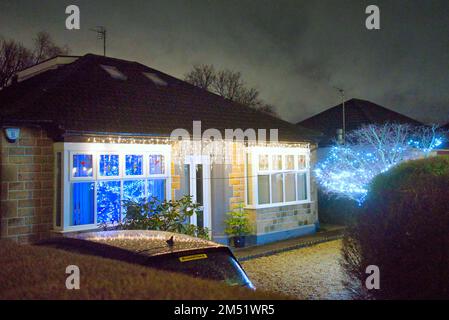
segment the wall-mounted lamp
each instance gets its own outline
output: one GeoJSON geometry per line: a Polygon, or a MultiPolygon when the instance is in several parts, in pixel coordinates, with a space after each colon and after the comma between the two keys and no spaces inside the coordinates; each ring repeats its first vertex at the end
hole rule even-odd
{"type": "Polygon", "coordinates": [[[6,128],[4,128],[5,135],[8,141],[8,142],[13,143],[20,137],[20,128],[8,127],[6,128]]]}

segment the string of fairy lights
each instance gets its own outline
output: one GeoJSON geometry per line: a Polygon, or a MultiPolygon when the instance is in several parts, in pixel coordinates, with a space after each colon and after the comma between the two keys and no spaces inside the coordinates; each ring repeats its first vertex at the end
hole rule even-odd
{"type": "Polygon", "coordinates": [[[354,200],[360,205],[364,202],[368,194],[370,184],[374,177],[379,174],[387,171],[396,165],[404,161],[421,158],[429,155],[431,151],[440,146],[444,142],[441,137],[436,136],[428,142],[424,139],[410,139],[402,144],[398,144],[380,148],[357,145],[337,145],[332,147],[326,157],[319,163],[315,166],[314,173],[323,191],[339,196],[348,198],[354,200]]]}
{"type": "Polygon", "coordinates": [[[172,145],[172,159],[174,163],[180,165],[184,163],[184,159],[188,156],[199,155],[206,155],[210,157],[211,166],[218,164],[234,163],[243,161],[244,152],[235,152],[234,149],[240,147],[246,147],[289,148],[295,148],[310,149],[310,143],[300,143],[261,141],[218,140],[186,139],[182,139],[178,140],[174,138],[166,137],[140,137],[104,136],[93,136],[87,138],[87,142],[92,143],[125,144],[167,145],[172,145]]]}
{"type": "Polygon", "coordinates": [[[87,138],[87,142],[94,143],[101,143],[124,144],[164,144],[169,145],[181,141],[188,144],[194,144],[201,143],[205,145],[214,144],[223,144],[239,142],[243,144],[248,147],[252,147],[295,148],[309,148],[311,143],[305,142],[283,142],[259,141],[219,140],[212,140],[206,141],[202,139],[187,139],[180,140],[168,137],[133,137],[111,136],[103,137],[105,136],[92,136],[87,138]]]}

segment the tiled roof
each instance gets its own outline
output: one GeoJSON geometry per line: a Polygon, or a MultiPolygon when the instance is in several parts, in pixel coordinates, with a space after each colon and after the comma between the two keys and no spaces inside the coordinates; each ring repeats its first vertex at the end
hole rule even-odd
{"type": "Polygon", "coordinates": [[[89,54],[86,54],[74,62],[42,73],[6,88],[0,91],[0,117],[2,124],[25,123],[38,123],[60,128],[61,133],[74,132],[147,134],[168,136],[175,128],[184,128],[192,132],[192,120],[202,120],[202,129],[215,128],[220,130],[240,128],[244,130],[250,128],[279,129],[279,140],[300,142],[310,140],[316,133],[308,129],[300,127],[269,115],[230,101],[161,72],[148,67],[139,63],[89,54]],[[111,76],[103,66],[112,66],[125,76],[126,80],[111,76]]]}
{"type": "MultiPolygon", "coordinates": [[[[366,124],[381,124],[389,122],[392,123],[408,123],[416,125],[421,125],[422,123],[409,117],[371,102],[358,99],[351,99],[345,102],[345,122],[346,132],[360,128],[361,125],[366,124]]],[[[319,144],[322,146],[329,145],[336,136],[336,130],[342,128],[342,105],[339,104],[305,120],[298,123],[299,126],[322,132],[324,134],[319,144]]]]}

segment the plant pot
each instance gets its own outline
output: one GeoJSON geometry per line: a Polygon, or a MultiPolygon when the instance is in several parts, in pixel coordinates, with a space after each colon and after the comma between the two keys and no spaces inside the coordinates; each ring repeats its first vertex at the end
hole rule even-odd
{"type": "Polygon", "coordinates": [[[243,248],[245,245],[245,236],[234,236],[233,239],[233,243],[235,248],[243,248]]]}

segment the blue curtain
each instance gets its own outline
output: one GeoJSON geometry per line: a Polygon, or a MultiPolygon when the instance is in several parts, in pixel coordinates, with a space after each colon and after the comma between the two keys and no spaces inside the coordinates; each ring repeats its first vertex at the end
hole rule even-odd
{"type": "Polygon", "coordinates": [[[90,182],[84,182],[82,183],[73,183],[73,190],[72,194],[73,198],[72,207],[72,225],[77,225],[94,224],[94,183],[90,182]]]}
{"type": "Polygon", "coordinates": [[[148,196],[150,200],[154,197],[161,201],[165,200],[166,199],[165,190],[165,180],[163,179],[150,179],[152,180],[148,180],[148,196]]]}

